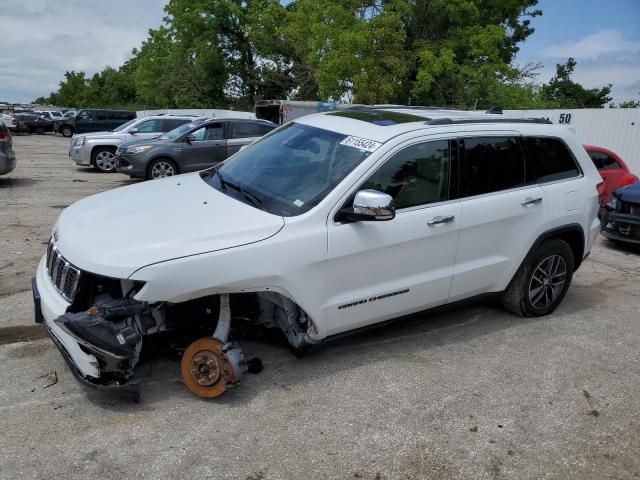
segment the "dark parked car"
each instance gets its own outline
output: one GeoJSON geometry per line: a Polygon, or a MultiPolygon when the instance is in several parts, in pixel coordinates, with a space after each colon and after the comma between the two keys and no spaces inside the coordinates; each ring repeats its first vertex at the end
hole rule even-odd
{"type": "Polygon", "coordinates": [[[27,114],[21,113],[15,115],[17,126],[16,131],[40,134],[53,131],[53,121],[37,114],[27,114]]]}
{"type": "Polygon", "coordinates": [[[601,220],[601,232],[603,236],[613,241],[640,245],[640,182],[617,189],[613,192],[608,203],[606,205],[606,210],[601,220]]]}
{"type": "Polygon", "coordinates": [[[279,126],[266,120],[232,119],[215,119],[204,122],[185,124],[157,138],[124,143],[119,146],[116,152],[116,170],[133,177],[153,179],[205,169],[224,160],[258,138],[279,126]]]}
{"type": "Polygon", "coordinates": [[[0,175],[8,173],[15,169],[16,163],[16,157],[12,147],[12,136],[7,126],[0,120],[0,175]]]}
{"type": "Polygon", "coordinates": [[[55,131],[62,134],[65,137],[70,137],[76,133],[84,133],[110,131],[131,120],[136,118],[136,112],[125,110],[85,109],[79,111],[74,117],[55,121],[55,131]]]}

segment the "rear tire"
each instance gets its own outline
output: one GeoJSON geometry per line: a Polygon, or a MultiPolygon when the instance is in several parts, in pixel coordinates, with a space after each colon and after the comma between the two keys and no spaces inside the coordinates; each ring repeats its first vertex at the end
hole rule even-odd
{"type": "Polygon", "coordinates": [[[502,297],[502,304],[505,309],[516,315],[524,317],[535,317],[547,315],[553,312],[562,301],[570,285],[574,270],[574,258],[572,249],[565,241],[555,238],[545,241],[529,254],[514,276],[502,297]]]}
{"type": "Polygon", "coordinates": [[[97,147],[92,153],[92,160],[91,162],[95,169],[103,173],[111,173],[115,171],[115,147],[97,147]]]}
{"type": "Polygon", "coordinates": [[[66,126],[62,126],[59,131],[63,136],[68,138],[72,136],[73,136],[74,132],[73,128],[65,125],[66,126]]]}
{"type": "Polygon", "coordinates": [[[146,178],[149,180],[163,178],[179,174],[177,166],[173,160],[166,158],[157,158],[152,161],[149,165],[147,169],[146,178]]]}

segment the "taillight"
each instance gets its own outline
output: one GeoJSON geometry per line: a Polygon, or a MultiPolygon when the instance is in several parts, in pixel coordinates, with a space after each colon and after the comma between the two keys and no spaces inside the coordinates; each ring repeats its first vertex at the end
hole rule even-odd
{"type": "Polygon", "coordinates": [[[598,195],[601,196],[604,192],[604,188],[605,182],[599,182],[596,187],[598,195]]]}
{"type": "Polygon", "coordinates": [[[8,137],[8,135],[6,131],[2,129],[0,129],[0,140],[6,140],[8,137]]]}

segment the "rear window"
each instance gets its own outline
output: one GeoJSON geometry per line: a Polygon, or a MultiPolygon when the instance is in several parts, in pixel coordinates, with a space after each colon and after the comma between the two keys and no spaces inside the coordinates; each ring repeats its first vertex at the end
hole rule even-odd
{"type": "Polygon", "coordinates": [[[525,182],[525,170],[524,159],[517,138],[513,137],[478,137],[478,138],[464,138],[464,150],[465,154],[462,172],[463,177],[462,188],[463,196],[471,196],[500,191],[523,186],[525,182]]]}
{"type": "Polygon", "coordinates": [[[572,154],[566,145],[560,139],[541,137],[529,137],[524,139],[528,153],[529,159],[529,172],[530,176],[540,183],[562,180],[579,176],[580,172],[572,154]]]}
{"type": "Polygon", "coordinates": [[[619,163],[615,159],[609,155],[601,152],[587,152],[598,170],[607,169],[619,169],[620,167],[619,163]]]}

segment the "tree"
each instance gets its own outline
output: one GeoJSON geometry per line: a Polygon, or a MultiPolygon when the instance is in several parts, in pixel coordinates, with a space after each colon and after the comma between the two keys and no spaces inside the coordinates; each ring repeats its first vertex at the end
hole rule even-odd
{"type": "Polygon", "coordinates": [[[542,86],[541,94],[546,100],[557,103],[559,107],[568,108],[601,108],[612,100],[610,96],[612,83],[599,89],[587,89],[572,80],[571,76],[576,66],[576,62],[573,58],[569,58],[565,64],[556,64],[556,75],[550,79],[548,84],[542,86]]]}

